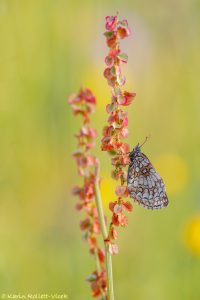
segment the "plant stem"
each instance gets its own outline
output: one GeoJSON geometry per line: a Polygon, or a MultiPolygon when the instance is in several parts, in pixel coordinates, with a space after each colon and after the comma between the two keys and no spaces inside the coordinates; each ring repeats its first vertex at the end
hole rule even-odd
{"type": "Polygon", "coordinates": [[[113,281],[112,263],[112,259],[111,255],[109,251],[109,247],[108,243],[107,245],[105,244],[106,261],[106,266],[107,282],[107,287],[108,291],[107,296],[108,296],[108,300],[114,300],[114,296],[113,281]]]}
{"type": "Polygon", "coordinates": [[[109,244],[105,242],[108,237],[108,234],[106,225],[105,220],[102,204],[101,196],[99,186],[99,162],[97,162],[96,170],[95,187],[95,199],[98,212],[99,220],[101,228],[103,238],[104,242],[105,249],[106,263],[106,268],[107,288],[107,299],[110,300],[114,300],[113,277],[112,266],[112,259],[111,255],[109,251],[109,244]]]}

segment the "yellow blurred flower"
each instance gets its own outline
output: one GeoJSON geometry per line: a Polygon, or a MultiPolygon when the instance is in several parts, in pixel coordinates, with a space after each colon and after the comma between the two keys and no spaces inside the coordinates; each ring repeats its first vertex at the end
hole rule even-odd
{"type": "MultiPolygon", "coordinates": [[[[107,84],[107,79],[103,76],[103,72],[106,67],[106,65],[97,63],[95,68],[85,70],[84,75],[83,81],[85,86],[91,87],[90,88],[94,94],[97,99],[97,108],[103,110],[105,113],[105,108],[108,103],[110,103],[111,95],[111,91],[107,84]]],[[[127,90],[133,91],[133,88],[134,78],[132,78],[132,73],[128,71],[130,71],[131,70],[126,70],[126,77],[130,79],[126,86],[127,86],[127,90]]]]}
{"type": "Polygon", "coordinates": [[[166,185],[167,191],[168,193],[173,194],[180,192],[185,186],[187,182],[188,178],[188,171],[187,166],[185,162],[179,155],[175,154],[164,154],[156,158],[154,164],[155,166],[160,175],[162,176],[164,181],[166,185]]]}
{"type": "Polygon", "coordinates": [[[104,209],[107,210],[108,208],[109,202],[114,201],[116,200],[117,196],[115,195],[115,191],[117,184],[117,182],[110,177],[110,174],[104,174],[102,177],[101,183],[100,186],[101,195],[104,209]]]}
{"type": "Polygon", "coordinates": [[[200,215],[199,215],[195,217],[194,217],[190,220],[186,226],[184,239],[185,241],[186,247],[195,254],[199,256],[200,256],[200,215]]]}

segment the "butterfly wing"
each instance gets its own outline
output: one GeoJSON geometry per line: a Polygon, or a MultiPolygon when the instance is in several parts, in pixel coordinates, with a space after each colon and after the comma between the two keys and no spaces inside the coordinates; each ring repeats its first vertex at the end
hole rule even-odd
{"type": "Polygon", "coordinates": [[[128,173],[127,181],[128,185],[128,190],[131,197],[137,202],[144,207],[150,209],[159,209],[168,205],[168,199],[166,194],[164,182],[160,176],[156,171],[147,157],[143,153],[139,152],[135,156],[133,160],[129,166],[128,173]]]}

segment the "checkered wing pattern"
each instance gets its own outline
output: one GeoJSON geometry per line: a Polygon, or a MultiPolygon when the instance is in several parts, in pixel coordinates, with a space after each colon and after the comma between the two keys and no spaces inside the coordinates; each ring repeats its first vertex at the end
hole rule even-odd
{"type": "Polygon", "coordinates": [[[161,177],[156,171],[147,157],[143,153],[140,152],[136,153],[129,166],[127,180],[129,193],[136,203],[137,202],[144,207],[148,209],[159,209],[168,205],[168,199],[166,194],[165,187],[164,183],[161,177]]]}

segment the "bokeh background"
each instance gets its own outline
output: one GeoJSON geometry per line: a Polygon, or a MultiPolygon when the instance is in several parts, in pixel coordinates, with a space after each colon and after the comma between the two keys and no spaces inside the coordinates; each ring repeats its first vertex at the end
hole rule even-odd
{"type": "Polygon", "coordinates": [[[143,1],[139,0],[108,1],[31,0],[0,0],[0,154],[0,293],[67,293],[72,300],[91,299],[89,287],[84,278],[94,270],[94,263],[88,253],[87,245],[82,241],[79,225],[82,216],[73,209],[76,201],[71,195],[71,187],[80,182],[71,155],[76,146],[74,136],[80,125],[80,119],[73,117],[66,100],[70,93],[78,90],[81,85],[92,89],[98,100],[97,109],[92,122],[98,130],[99,135],[94,153],[101,158],[102,191],[106,212],[108,216],[107,203],[114,198],[115,183],[110,178],[110,160],[106,153],[100,151],[101,130],[106,121],[105,105],[110,101],[110,90],[103,76],[104,60],[107,50],[103,33],[105,15],[120,13],[120,17],[128,19],[133,35],[122,43],[122,49],[128,53],[129,59],[128,65],[122,68],[127,78],[127,89],[138,92],[134,104],[128,107],[130,136],[127,141],[133,146],[138,142],[142,142],[148,133],[152,137],[143,148],[166,182],[170,203],[167,209],[155,212],[147,211],[135,205],[133,213],[129,217],[129,227],[119,230],[118,244],[121,252],[113,258],[114,280],[116,299],[160,300],[175,299],[200,299],[200,183],[199,175],[200,163],[199,157],[200,135],[200,91],[199,87],[200,71],[200,0],[143,1]]]}

